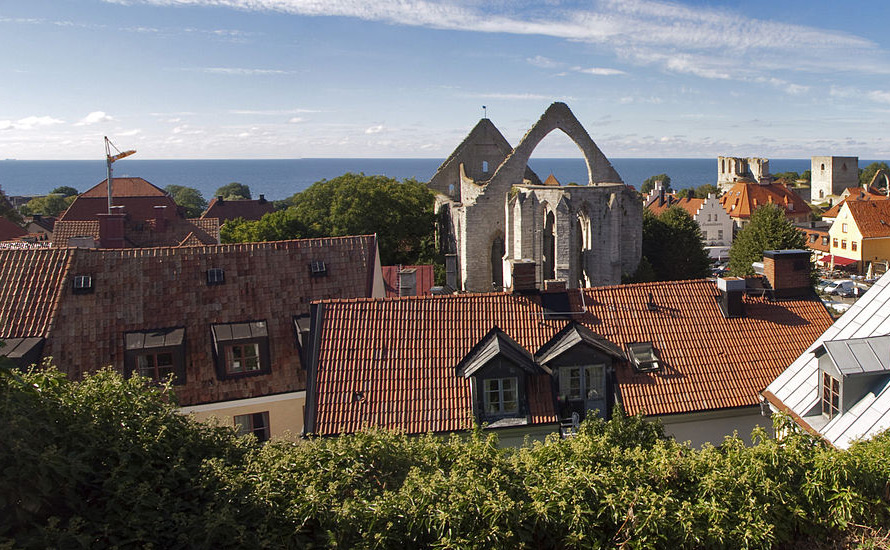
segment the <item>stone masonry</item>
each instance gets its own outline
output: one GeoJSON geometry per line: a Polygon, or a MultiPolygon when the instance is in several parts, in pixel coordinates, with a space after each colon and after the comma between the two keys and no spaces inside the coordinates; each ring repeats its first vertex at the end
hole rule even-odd
{"type": "Polygon", "coordinates": [[[621,275],[635,272],[641,256],[642,224],[642,207],[633,190],[629,189],[565,103],[553,103],[513,149],[488,118],[481,120],[430,180],[429,187],[437,193],[436,207],[440,217],[440,245],[445,253],[457,255],[457,290],[481,292],[511,286],[510,268],[512,260],[534,261],[538,288],[545,280],[558,279],[573,287],[620,283],[621,275]],[[579,147],[587,165],[589,180],[586,186],[546,187],[528,166],[528,161],[538,144],[551,132],[558,129],[566,133],[579,147]]]}
{"type": "Polygon", "coordinates": [[[832,196],[839,196],[846,188],[859,187],[858,157],[815,156],[811,158],[811,201],[820,201],[832,196]]]}

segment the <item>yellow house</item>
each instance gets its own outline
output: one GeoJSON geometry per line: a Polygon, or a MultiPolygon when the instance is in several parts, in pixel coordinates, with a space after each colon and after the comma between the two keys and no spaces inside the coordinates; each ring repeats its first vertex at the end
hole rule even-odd
{"type": "Polygon", "coordinates": [[[867,272],[870,263],[876,274],[887,270],[887,263],[890,258],[890,201],[847,201],[842,206],[835,221],[829,231],[830,241],[830,252],[834,257],[836,263],[844,263],[844,259],[857,262],[857,269],[860,274],[867,272]]]}

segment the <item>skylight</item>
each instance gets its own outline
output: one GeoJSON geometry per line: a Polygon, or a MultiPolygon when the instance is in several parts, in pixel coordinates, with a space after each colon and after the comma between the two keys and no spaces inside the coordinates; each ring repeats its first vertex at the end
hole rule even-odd
{"type": "Polygon", "coordinates": [[[224,274],[224,270],[221,268],[210,268],[207,272],[207,285],[217,285],[224,284],[225,280],[224,274]]]}
{"type": "Polygon", "coordinates": [[[660,370],[661,364],[658,358],[656,351],[651,343],[631,343],[627,345],[628,355],[636,370],[643,372],[648,372],[660,370]]]}

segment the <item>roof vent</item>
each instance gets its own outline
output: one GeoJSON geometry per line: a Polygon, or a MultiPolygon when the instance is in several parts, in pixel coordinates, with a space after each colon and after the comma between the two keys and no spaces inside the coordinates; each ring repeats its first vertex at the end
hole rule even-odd
{"type": "Polygon", "coordinates": [[[311,275],[314,277],[327,276],[327,270],[325,262],[319,260],[310,262],[310,267],[311,275]]]}
{"type": "Polygon", "coordinates": [[[222,268],[210,268],[207,272],[207,285],[219,285],[224,284],[225,280],[224,271],[222,268]]]}
{"type": "Polygon", "coordinates": [[[92,293],[94,289],[92,280],[91,276],[87,275],[75,275],[73,279],[73,285],[72,289],[74,294],[83,294],[92,293]]]}

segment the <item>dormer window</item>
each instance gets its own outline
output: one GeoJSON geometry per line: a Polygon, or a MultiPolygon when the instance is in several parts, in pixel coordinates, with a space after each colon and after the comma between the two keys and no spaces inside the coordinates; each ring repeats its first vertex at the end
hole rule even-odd
{"type": "Polygon", "coordinates": [[[627,347],[628,356],[635,369],[640,372],[649,372],[656,371],[661,369],[661,364],[658,358],[656,351],[651,343],[629,343],[627,347]]]}
{"type": "Polygon", "coordinates": [[[93,292],[93,283],[91,275],[75,275],[72,284],[72,289],[74,294],[85,294],[93,292]]]}
{"type": "Polygon", "coordinates": [[[130,332],[125,334],[125,375],[129,376],[134,373],[157,382],[162,382],[172,375],[174,384],[184,384],[186,380],[185,365],[185,328],[168,328],[145,331],[130,332]]]}
{"type": "Polygon", "coordinates": [[[830,419],[840,413],[840,381],[832,376],[827,372],[823,372],[822,391],[821,405],[822,407],[822,414],[827,416],[830,419]]]}
{"type": "Polygon", "coordinates": [[[885,386],[890,378],[890,355],[886,354],[890,346],[890,336],[871,336],[873,337],[826,341],[814,351],[819,363],[819,379],[820,402],[819,409],[822,416],[830,420],[849,411],[870,394],[875,395],[885,386]]]}
{"type": "Polygon", "coordinates": [[[224,271],[222,268],[210,268],[207,272],[207,285],[219,285],[224,284],[225,280],[224,271]]]}
{"type": "Polygon", "coordinates": [[[504,415],[515,414],[519,412],[518,391],[518,378],[514,377],[506,378],[494,378],[484,379],[484,409],[487,415],[504,415]]]}
{"type": "Polygon", "coordinates": [[[310,264],[310,269],[312,277],[318,277],[327,275],[327,270],[326,265],[324,261],[312,261],[310,264]]]}
{"type": "Polygon", "coordinates": [[[271,370],[268,331],[266,321],[249,322],[211,325],[217,370],[217,374],[220,379],[248,376],[258,374],[268,374],[271,370]]]}

